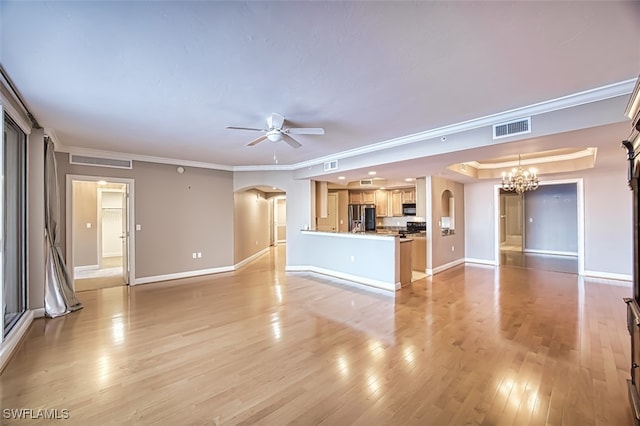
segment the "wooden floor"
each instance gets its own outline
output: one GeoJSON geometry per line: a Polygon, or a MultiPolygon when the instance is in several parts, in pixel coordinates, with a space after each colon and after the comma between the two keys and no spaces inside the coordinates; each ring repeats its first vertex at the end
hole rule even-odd
{"type": "Polygon", "coordinates": [[[520,251],[515,251],[501,250],[500,255],[500,265],[528,268],[549,271],[562,272],[576,274],[578,273],[578,256],[566,256],[531,253],[527,253],[520,251]]]}
{"type": "Polygon", "coordinates": [[[344,286],[318,276],[283,273],[284,252],[282,246],[236,272],[172,282],[88,291],[79,295],[86,308],[62,318],[35,321],[24,343],[0,377],[1,409],[68,410],[70,418],[63,424],[182,424],[419,425],[592,425],[626,425],[632,422],[624,381],[629,375],[629,340],[622,298],[631,294],[631,288],[600,280],[581,279],[575,275],[509,267],[459,266],[416,282],[392,296],[344,286]]]}

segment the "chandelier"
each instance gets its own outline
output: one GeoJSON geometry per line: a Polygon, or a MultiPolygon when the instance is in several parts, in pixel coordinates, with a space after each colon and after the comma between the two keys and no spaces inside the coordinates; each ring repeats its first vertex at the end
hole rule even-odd
{"type": "Polygon", "coordinates": [[[539,182],[535,169],[523,170],[520,163],[520,155],[518,155],[518,167],[513,169],[509,173],[502,171],[502,189],[506,191],[514,191],[518,194],[521,194],[529,190],[535,190],[539,187],[539,182]]]}

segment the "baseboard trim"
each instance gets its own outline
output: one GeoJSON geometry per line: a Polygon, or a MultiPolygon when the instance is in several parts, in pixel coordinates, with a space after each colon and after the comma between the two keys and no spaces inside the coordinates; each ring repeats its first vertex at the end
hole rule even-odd
{"type": "Polygon", "coordinates": [[[387,291],[394,292],[400,288],[400,283],[389,283],[364,277],[318,267],[314,266],[288,266],[284,269],[288,272],[307,272],[330,276],[336,278],[350,282],[387,291]]]}
{"type": "Polygon", "coordinates": [[[256,259],[269,252],[270,247],[267,247],[239,262],[233,266],[234,270],[236,270],[242,267],[256,259]]]}
{"type": "Polygon", "coordinates": [[[1,373],[10,360],[13,354],[22,340],[26,335],[30,326],[33,321],[34,315],[33,311],[27,310],[20,319],[16,325],[14,330],[8,335],[4,341],[0,342],[0,371],[1,373]]]}
{"type": "Polygon", "coordinates": [[[443,271],[465,263],[465,258],[461,258],[448,263],[437,267],[432,269],[427,269],[427,275],[430,276],[434,275],[443,271]]]}
{"type": "Polygon", "coordinates": [[[234,270],[234,266],[227,266],[223,267],[213,268],[191,271],[162,275],[138,278],[133,279],[130,285],[137,285],[172,280],[195,277],[205,275],[215,274],[219,273],[230,272],[234,270]]]}
{"type": "Polygon", "coordinates": [[[523,251],[524,253],[537,254],[553,255],[560,256],[568,256],[577,257],[579,253],[575,252],[560,251],[546,250],[528,249],[524,249],[523,251]]]}
{"type": "Polygon", "coordinates": [[[486,265],[493,266],[497,266],[497,263],[493,260],[482,259],[472,258],[465,258],[465,262],[470,263],[486,265]]]}
{"type": "Polygon", "coordinates": [[[78,266],[74,267],[74,272],[80,272],[84,271],[97,270],[99,269],[99,265],[95,264],[96,265],[92,265],[78,266]]]}
{"type": "Polygon", "coordinates": [[[632,280],[632,275],[626,274],[610,273],[606,272],[596,271],[585,270],[583,275],[589,277],[605,279],[621,281],[628,281],[630,285],[632,280]]]}

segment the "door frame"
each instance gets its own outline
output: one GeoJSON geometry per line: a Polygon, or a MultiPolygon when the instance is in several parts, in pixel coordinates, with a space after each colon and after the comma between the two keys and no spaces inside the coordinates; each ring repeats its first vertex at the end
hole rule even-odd
{"type": "Polygon", "coordinates": [[[126,281],[128,285],[135,280],[135,234],[132,230],[135,216],[134,207],[134,187],[135,179],[121,178],[105,176],[95,176],[66,174],[66,218],[65,222],[66,228],[65,236],[66,240],[66,258],[68,271],[73,285],[75,279],[74,274],[73,243],[73,189],[72,185],[73,181],[79,181],[94,182],[105,181],[113,183],[120,183],[128,186],[129,201],[127,210],[128,222],[128,228],[127,232],[128,238],[128,261],[123,263],[123,269],[126,262],[128,265],[128,271],[123,271],[124,275],[129,278],[126,281]]]}
{"type": "MultiPolygon", "coordinates": [[[[578,275],[584,275],[585,240],[584,235],[585,231],[584,226],[584,212],[585,214],[584,203],[583,178],[572,178],[568,179],[545,180],[539,183],[540,186],[547,185],[570,184],[576,184],[577,208],[577,226],[578,266],[578,275]]],[[[501,184],[494,184],[494,257],[496,266],[500,266],[500,194],[501,184]]],[[[523,230],[523,250],[524,248],[524,228],[523,230]]],[[[523,206],[523,215],[524,213],[524,204],[523,206]]]]}

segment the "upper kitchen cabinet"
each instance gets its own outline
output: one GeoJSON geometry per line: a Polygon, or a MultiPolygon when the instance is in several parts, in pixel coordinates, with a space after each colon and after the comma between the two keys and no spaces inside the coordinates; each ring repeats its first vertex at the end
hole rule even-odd
{"type": "Polygon", "coordinates": [[[349,191],[349,203],[352,204],[363,204],[363,200],[362,193],[361,191],[349,191]]]}
{"type": "Polygon", "coordinates": [[[369,191],[349,191],[349,204],[376,204],[376,197],[375,195],[376,191],[371,190],[369,191]]]}
{"type": "Polygon", "coordinates": [[[402,192],[402,203],[415,203],[416,201],[416,192],[415,188],[411,188],[407,189],[403,189],[402,192]]]}
{"type": "Polygon", "coordinates": [[[376,190],[375,195],[376,217],[385,217],[389,216],[389,192],[385,190],[376,190]]]}
{"type": "Polygon", "coordinates": [[[402,190],[393,190],[390,195],[391,201],[391,216],[396,217],[403,216],[402,203],[403,205],[402,190]]]}
{"type": "Polygon", "coordinates": [[[366,191],[362,193],[362,196],[363,204],[375,204],[376,200],[375,191],[366,191]]]}

